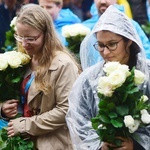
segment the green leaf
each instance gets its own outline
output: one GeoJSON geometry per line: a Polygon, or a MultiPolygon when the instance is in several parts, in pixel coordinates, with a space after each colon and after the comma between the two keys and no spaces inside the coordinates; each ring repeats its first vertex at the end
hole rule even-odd
{"type": "Polygon", "coordinates": [[[7,133],[6,129],[2,128],[4,129],[0,130],[0,138],[1,136],[0,143],[0,149],[3,150],[28,150],[26,149],[34,150],[34,145],[32,141],[23,140],[20,136],[16,136],[9,138],[7,137],[7,133]],[[29,149],[27,148],[29,145],[29,149]]]}
{"type": "Polygon", "coordinates": [[[92,118],[91,119],[92,122],[94,123],[98,121],[99,121],[99,116],[97,115],[96,117],[92,118]]]}
{"type": "Polygon", "coordinates": [[[34,147],[33,142],[29,142],[27,146],[28,146],[29,149],[32,149],[34,147]]]}
{"type": "Polygon", "coordinates": [[[1,131],[1,137],[3,141],[6,141],[8,139],[7,132],[7,131],[4,127],[1,131]]]}
{"type": "Polygon", "coordinates": [[[107,102],[103,100],[100,101],[98,106],[100,107],[98,108],[106,108],[107,104],[107,102]]]}
{"type": "Polygon", "coordinates": [[[145,33],[149,35],[150,37],[150,23],[148,21],[145,25],[141,25],[141,26],[145,33]]]}
{"type": "Polygon", "coordinates": [[[106,115],[100,115],[99,117],[102,122],[106,123],[110,123],[110,118],[106,115]]]}
{"type": "Polygon", "coordinates": [[[116,120],[112,119],[111,122],[113,126],[117,128],[121,128],[123,126],[123,122],[119,120],[116,120]]]}
{"type": "Polygon", "coordinates": [[[20,78],[13,78],[15,79],[11,80],[12,83],[16,83],[20,82],[20,78]]]}
{"type": "Polygon", "coordinates": [[[108,103],[107,106],[108,110],[111,111],[115,109],[115,105],[112,101],[111,103],[108,103]]]}
{"type": "Polygon", "coordinates": [[[139,88],[138,87],[134,87],[134,88],[129,90],[128,92],[127,90],[128,94],[132,94],[138,92],[139,90],[139,88]]]}
{"type": "Polygon", "coordinates": [[[92,121],[92,127],[96,130],[98,128],[99,124],[98,122],[94,123],[92,121]]]}
{"type": "Polygon", "coordinates": [[[118,106],[116,107],[116,111],[119,115],[123,116],[128,114],[129,113],[129,109],[127,105],[121,105],[123,106],[118,106]]]}
{"type": "Polygon", "coordinates": [[[111,118],[116,118],[118,116],[117,113],[113,112],[112,112],[107,115],[111,118]]]}

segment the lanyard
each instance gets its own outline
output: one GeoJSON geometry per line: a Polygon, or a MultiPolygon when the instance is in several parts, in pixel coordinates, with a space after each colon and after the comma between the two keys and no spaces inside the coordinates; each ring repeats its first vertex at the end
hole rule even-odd
{"type": "MultiPolygon", "coordinates": [[[[34,78],[34,75],[32,73],[31,76],[27,83],[26,83],[24,91],[25,95],[27,94],[28,90],[31,85],[32,82],[34,78]]],[[[23,105],[25,102],[25,96],[22,96],[21,98],[23,105]]]]}

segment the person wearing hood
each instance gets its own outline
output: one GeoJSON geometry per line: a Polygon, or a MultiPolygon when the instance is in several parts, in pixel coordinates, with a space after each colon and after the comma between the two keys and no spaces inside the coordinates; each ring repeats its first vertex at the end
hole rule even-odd
{"type": "Polygon", "coordinates": [[[79,23],[81,22],[80,18],[73,13],[70,9],[62,9],[63,5],[63,0],[39,0],[39,5],[45,9],[46,9],[46,10],[51,16],[53,20],[55,28],[60,39],[65,46],[67,46],[67,41],[66,43],[65,37],[62,36],[62,27],[66,25],[70,25],[72,24],[79,23]]]}
{"type": "MultiPolygon", "coordinates": [[[[116,4],[117,2],[117,0],[94,0],[95,5],[97,9],[98,10],[94,12],[94,14],[92,18],[88,20],[83,22],[83,26],[84,25],[92,29],[98,20],[99,18],[106,10],[110,5],[113,5],[118,9],[123,12],[124,12],[124,7],[121,5],[116,4]]],[[[92,45],[93,45],[95,41],[92,40],[94,39],[90,39],[90,44],[88,45],[88,49],[84,49],[83,50],[82,45],[84,45],[84,39],[83,42],[81,44],[80,54],[81,60],[81,65],[83,70],[95,64],[101,60],[101,58],[98,53],[98,52],[94,50],[92,45]],[[87,54],[88,52],[88,56],[87,54]]],[[[131,19],[130,19],[140,38],[142,42],[144,48],[146,52],[146,56],[149,60],[150,58],[150,43],[148,38],[140,26],[137,22],[131,19]]]]}
{"type": "MultiPolygon", "coordinates": [[[[108,62],[118,62],[129,67],[130,71],[134,67],[144,73],[146,76],[144,83],[140,85],[139,89],[150,99],[150,76],[149,78],[150,70],[150,61],[146,59],[144,50],[142,44],[138,35],[133,25],[127,16],[113,6],[109,6],[107,10],[103,14],[98,21],[88,37],[92,36],[96,41],[93,46],[98,52],[102,56],[102,61],[89,68],[83,71],[75,82],[68,97],[69,101],[69,109],[66,116],[67,125],[68,125],[73,145],[75,150],[109,150],[108,145],[111,146],[109,143],[102,142],[99,137],[97,132],[92,127],[91,118],[96,117],[99,112],[99,108],[98,105],[101,100],[98,96],[98,82],[100,77],[104,77],[105,73],[103,69],[104,65],[108,62]]],[[[112,149],[117,150],[150,150],[150,136],[149,138],[150,130],[150,124],[144,127],[140,127],[131,135],[130,139],[126,138],[122,138],[122,144],[118,147],[112,149]],[[134,136],[138,134],[138,137],[134,136]]],[[[89,39],[88,41],[86,37],[86,44],[88,45],[89,39]]]]}

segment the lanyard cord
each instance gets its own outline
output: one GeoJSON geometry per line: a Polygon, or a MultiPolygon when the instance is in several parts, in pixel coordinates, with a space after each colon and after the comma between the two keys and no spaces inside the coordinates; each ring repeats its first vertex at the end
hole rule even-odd
{"type": "MultiPolygon", "coordinates": [[[[32,73],[31,76],[27,83],[26,83],[24,91],[25,95],[27,94],[28,90],[31,85],[32,82],[34,78],[34,75],[32,73]]],[[[22,104],[26,103],[25,102],[25,96],[21,96],[22,104]]]]}

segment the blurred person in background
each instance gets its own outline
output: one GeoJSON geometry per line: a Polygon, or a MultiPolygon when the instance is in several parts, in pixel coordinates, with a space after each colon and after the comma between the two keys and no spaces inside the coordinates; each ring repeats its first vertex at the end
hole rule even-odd
{"type": "Polygon", "coordinates": [[[82,22],[83,20],[83,12],[81,7],[82,3],[83,0],[63,0],[63,9],[69,8],[69,9],[81,19],[82,22]]]}
{"type": "Polygon", "coordinates": [[[63,0],[63,8],[68,8],[82,20],[80,21],[83,21],[92,17],[90,11],[91,5],[92,5],[94,0],[63,0]]]}
{"type": "Polygon", "coordinates": [[[3,2],[0,6],[0,51],[1,53],[5,51],[2,50],[2,48],[4,45],[6,37],[6,31],[10,30],[10,24],[12,20],[16,15],[18,9],[17,0],[3,0],[3,2]]]}
{"type": "Polygon", "coordinates": [[[146,5],[147,9],[148,21],[149,23],[150,21],[150,0],[147,0],[146,5]]]}
{"type": "Polygon", "coordinates": [[[38,4],[38,0],[19,0],[17,1],[21,4],[25,4],[32,3],[38,4]]]}
{"type": "Polygon", "coordinates": [[[132,11],[133,17],[133,19],[139,23],[140,25],[145,24],[148,22],[148,16],[147,12],[146,3],[147,0],[128,0],[129,3],[132,11]]]}
{"type": "Polygon", "coordinates": [[[123,12],[130,18],[132,18],[132,14],[130,6],[127,0],[111,0],[113,1],[109,0],[99,0],[96,2],[95,2],[95,0],[94,1],[94,2],[91,7],[90,12],[92,16],[92,18],[84,21],[83,23],[87,26],[91,28],[92,29],[99,18],[107,8],[108,6],[112,5],[116,4],[115,5],[119,10],[123,12]],[[98,3],[99,3],[100,6],[98,6],[99,7],[102,7],[100,8],[96,8],[98,7],[97,6],[96,3],[98,3]]]}
{"type": "Polygon", "coordinates": [[[72,24],[79,23],[81,22],[80,18],[73,13],[70,9],[62,9],[63,5],[63,0],[39,0],[39,5],[47,11],[52,18],[54,23],[54,25],[60,39],[65,46],[67,46],[67,41],[66,43],[65,37],[62,36],[62,27],[66,25],[70,25],[72,24]]]}
{"type": "Polygon", "coordinates": [[[90,9],[94,1],[95,0],[82,0],[82,3],[81,8],[83,12],[83,20],[86,20],[92,17],[91,12],[90,14],[90,9]]]}

